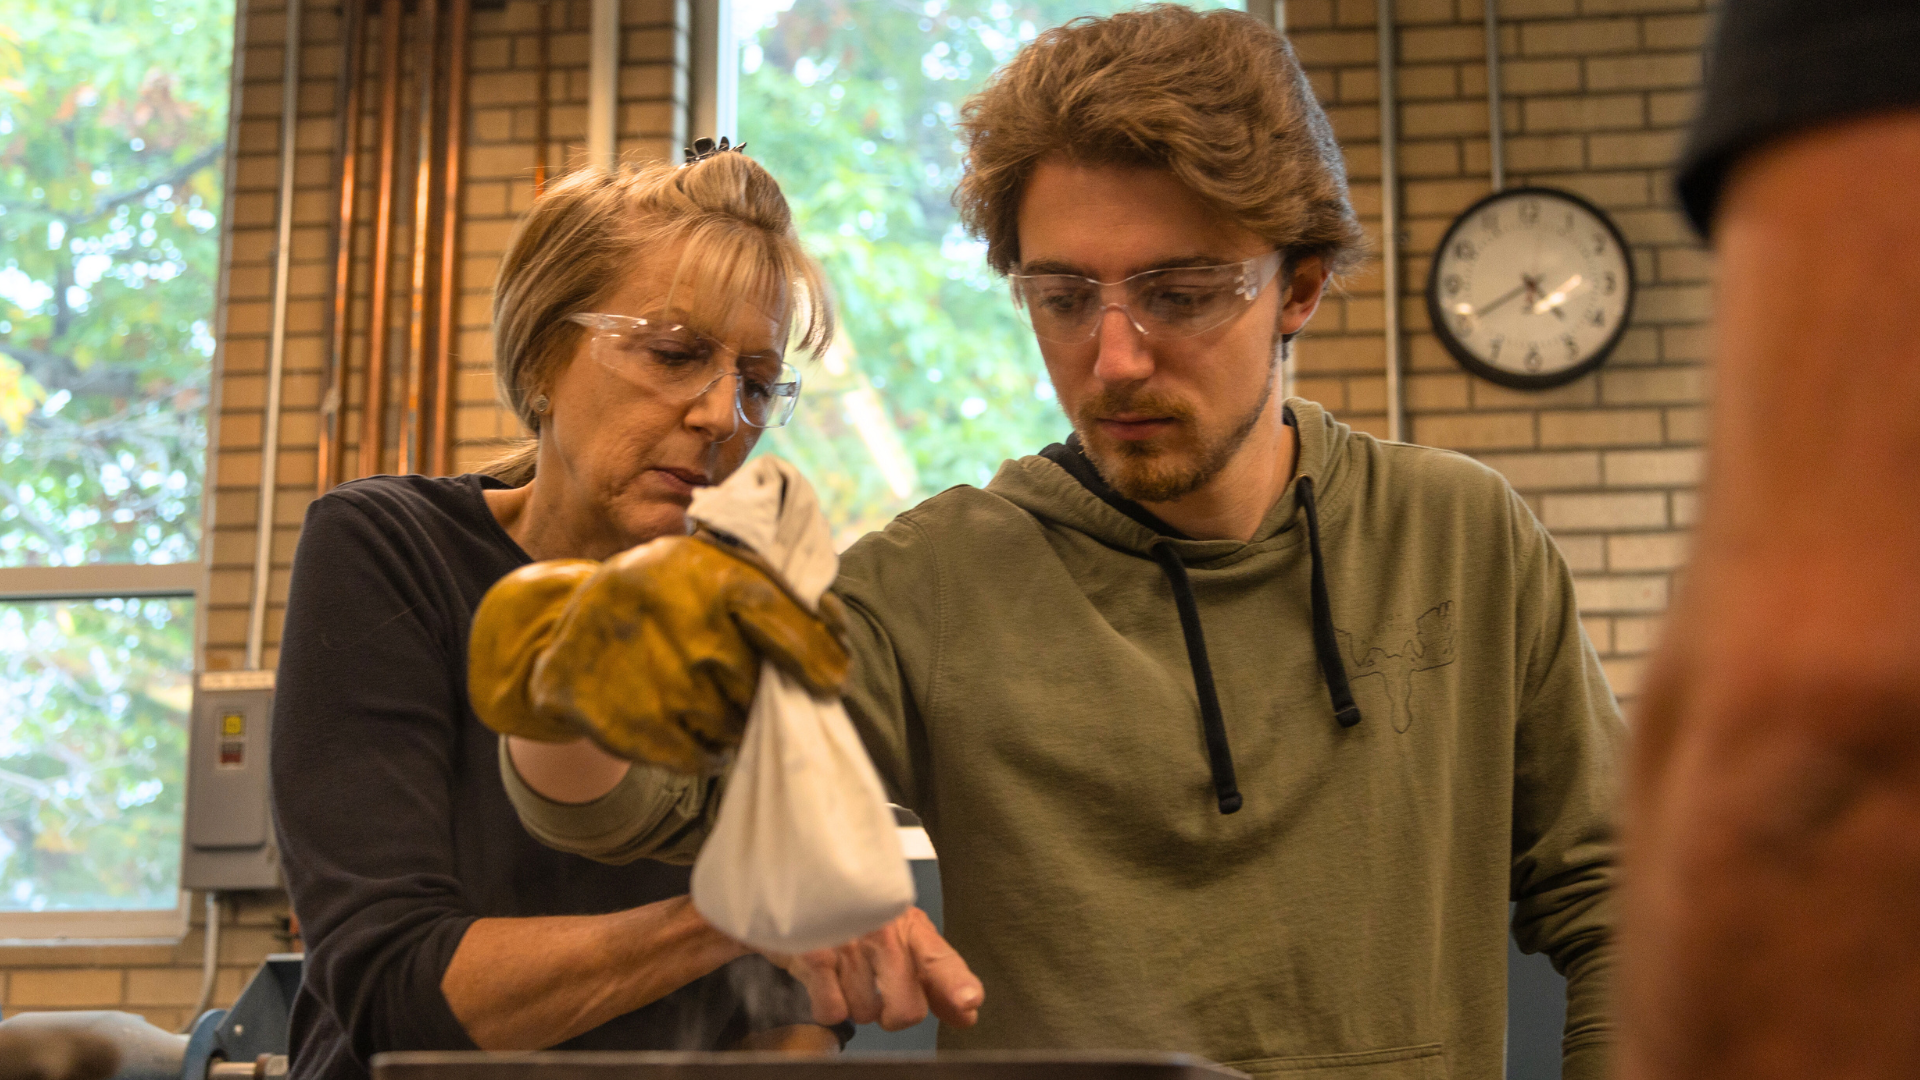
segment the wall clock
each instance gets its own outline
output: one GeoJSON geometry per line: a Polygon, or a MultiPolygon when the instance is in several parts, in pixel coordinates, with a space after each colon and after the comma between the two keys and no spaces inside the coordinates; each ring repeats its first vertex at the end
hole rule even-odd
{"type": "Polygon", "coordinates": [[[1567,383],[1600,366],[1621,338],[1631,314],[1635,283],[1631,259],[1621,232],[1601,210],[1576,195],[1552,189],[1527,187],[1499,191],[1470,206],[1450,225],[1433,260],[1426,290],[1432,328],[1449,351],[1465,369],[1502,386],[1540,390],[1567,383]]]}

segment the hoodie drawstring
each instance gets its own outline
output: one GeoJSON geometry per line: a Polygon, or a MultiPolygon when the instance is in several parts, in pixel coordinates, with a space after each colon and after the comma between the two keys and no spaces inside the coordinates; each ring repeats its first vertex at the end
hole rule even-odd
{"type": "Polygon", "coordinates": [[[1297,501],[1306,514],[1310,556],[1310,592],[1312,633],[1315,649],[1336,718],[1343,728],[1350,728],[1360,722],[1362,716],[1354,701],[1333,625],[1321,551],[1313,479],[1302,474],[1297,480],[1297,501]]]}
{"type": "Polygon", "coordinates": [[[1150,549],[1166,576],[1173,591],[1195,684],[1215,791],[1220,812],[1224,815],[1239,811],[1243,801],[1238,790],[1222,712],[1218,700],[1212,671],[1208,660],[1198,611],[1184,564],[1171,544],[1159,540],[1150,549]]]}
{"type": "MultiPolygon", "coordinates": [[[[1215,792],[1221,814],[1232,814],[1242,807],[1223,716],[1206,648],[1199,614],[1186,567],[1170,542],[1160,538],[1149,548],[1173,592],[1195,685],[1215,792]]],[[[1301,475],[1296,482],[1297,502],[1306,515],[1310,561],[1311,630],[1315,651],[1336,719],[1343,728],[1351,728],[1363,718],[1354,700],[1331,617],[1329,596],[1322,559],[1313,478],[1301,475]]]]}

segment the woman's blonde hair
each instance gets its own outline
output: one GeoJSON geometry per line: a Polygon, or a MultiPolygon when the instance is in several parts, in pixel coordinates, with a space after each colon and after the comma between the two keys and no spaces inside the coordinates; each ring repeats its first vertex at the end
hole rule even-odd
{"type": "Polygon", "coordinates": [[[519,224],[500,266],[493,302],[494,371],[499,397],[535,435],[478,470],[518,487],[534,477],[541,416],[532,408],[576,349],[584,330],[567,317],[591,309],[626,284],[640,258],[681,246],[669,289],[669,304],[699,328],[713,331],[728,324],[738,305],[772,299],[799,350],[818,356],[833,339],[833,315],[824,273],[801,248],[789,206],[771,174],[738,152],[723,152],[683,166],[660,163],[608,171],[592,169],[571,173],[549,187],[519,224]]]}
{"type": "Polygon", "coordinates": [[[1040,34],[965,104],[960,125],[967,146],[965,172],[953,198],[967,227],[987,241],[987,260],[995,270],[1008,274],[1021,260],[1016,222],[1024,189],[1039,161],[1054,154],[1090,164],[1142,165],[1166,169],[1207,202],[1293,259],[1319,255],[1334,272],[1348,270],[1365,255],[1365,238],[1350,203],[1343,157],[1330,125],[1288,43],[1272,26],[1236,10],[1198,12],[1178,4],[1156,4],[1102,18],[1082,17],[1040,34]]]}

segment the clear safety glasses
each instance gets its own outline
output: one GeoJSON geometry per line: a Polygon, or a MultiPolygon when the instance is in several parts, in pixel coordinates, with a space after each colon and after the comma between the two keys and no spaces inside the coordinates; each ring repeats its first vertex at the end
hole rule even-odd
{"type": "Polygon", "coordinates": [[[633,384],[674,402],[690,402],[702,397],[724,378],[734,377],[737,418],[756,429],[785,426],[794,412],[802,384],[797,370],[776,352],[742,353],[701,332],[671,321],[600,313],[576,313],[567,317],[590,331],[590,354],[597,362],[633,384]]]}
{"type": "Polygon", "coordinates": [[[1101,282],[1080,275],[1058,274],[1010,275],[1016,301],[1039,339],[1060,344],[1082,344],[1096,337],[1107,309],[1118,307],[1137,331],[1148,338],[1178,338],[1196,335],[1222,326],[1245,312],[1277,273],[1283,261],[1281,252],[1275,251],[1237,263],[1151,270],[1114,282],[1101,282]],[[1117,291],[1121,299],[1109,300],[1109,290],[1117,291]]]}

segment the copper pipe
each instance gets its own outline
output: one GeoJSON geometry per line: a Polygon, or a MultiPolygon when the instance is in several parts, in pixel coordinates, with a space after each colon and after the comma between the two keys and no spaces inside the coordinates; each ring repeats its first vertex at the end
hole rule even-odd
{"type": "Polygon", "coordinates": [[[389,300],[393,221],[396,199],[401,49],[402,0],[382,0],[382,94],[380,106],[380,145],[378,195],[375,215],[369,339],[362,408],[358,475],[381,473],[384,447],[390,308],[389,300]]]}
{"type": "Polygon", "coordinates": [[[335,269],[329,331],[330,345],[324,372],[325,388],[317,449],[317,489],[322,495],[338,482],[345,470],[343,429],[350,362],[351,327],[350,308],[356,206],[365,5],[366,0],[345,0],[341,68],[336,97],[336,114],[340,119],[336,153],[339,164],[338,209],[332,241],[335,269]]]}
{"type": "Polygon", "coordinates": [[[537,41],[537,88],[535,122],[535,158],[533,188],[533,195],[537,200],[543,192],[549,176],[550,64],[550,47],[549,0],[535,0],[540,14],[537,41]]]}
{"type": "Polygon", "coordinates": [[[404,399],[398,444],[396,471],[403,474],[417,472],[424,454],[422,409],[427,400],[428,352],[432,347],[429,316],[431,279],[429,273],[435,231],[433,215],[435,190],[432,180],[436,125],[439,0],[420,0],[417,8],[415,61],[416,119],[414,206],[411,227],[411,277],[404,382],[404,399]]]}
{"type": "Polygon", "coordinates": [[[428,472],[433,475],[449,475],[453,470],[456,409],[456,377],[455,348],[458,333],[460,200],[465,133],[468,26],[471,0],[450,0],[445,73],[445,154],[442,170],[443,184],[435,358],[428,472]]]}

